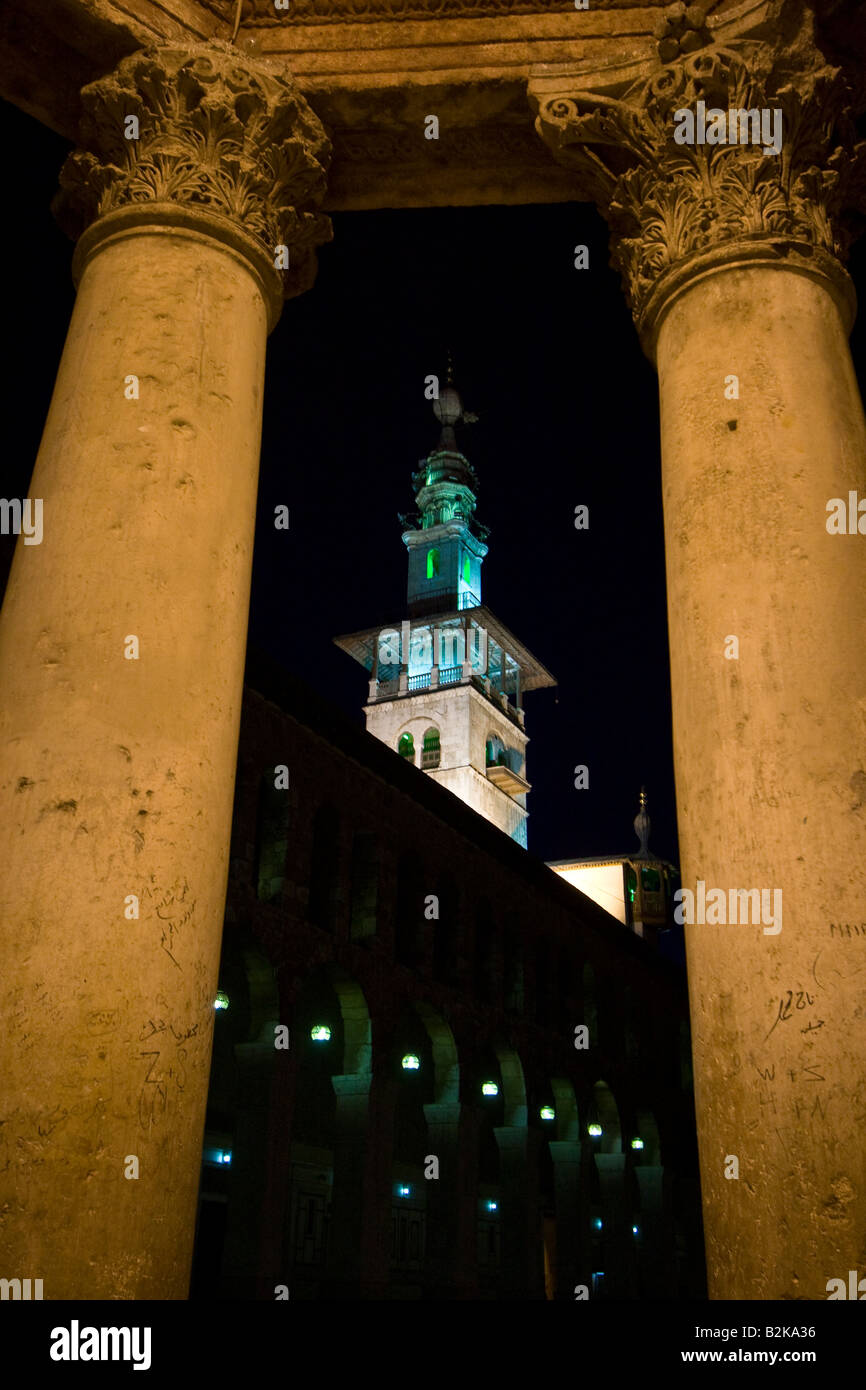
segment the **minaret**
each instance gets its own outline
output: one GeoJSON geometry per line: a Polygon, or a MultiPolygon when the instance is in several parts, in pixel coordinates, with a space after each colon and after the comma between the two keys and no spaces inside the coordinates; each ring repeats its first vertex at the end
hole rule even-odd
{"type": "Polygon", "coordinates": [[[455,428],[476,418],[465,413],[449,367],[448,382],[432,407],[441,428],[438,443],[412,477],[417,514],[400,517],[408,556],[407,617],[389,627],[338,637],[334,641],[370,671],[369,698],[365,709],[367,729],[525,847],[528,782],[525,775],[526,738],[522,692],[556,683],[551,675],[481,601],[481,565],[487,553],[487,530],[474,519],[478,482],[474,469],[457,445],[455,428]]]}

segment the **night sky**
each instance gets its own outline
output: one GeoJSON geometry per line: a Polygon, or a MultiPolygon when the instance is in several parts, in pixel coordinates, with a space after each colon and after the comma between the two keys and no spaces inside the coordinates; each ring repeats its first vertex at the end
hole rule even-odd
{"type": "MultiPolygon", "coordinates": [[[[639,347],[617,276],[608,268],[607,226],[590,204],[342,213],[334,215],[334,242],[321,249],[314,290],[288,303],[269,342],[261,476],[249,640],[362,725],[367,675],[331,638],[405,617],[407,560],[397,513],[415,511],[410,476],[438,440],[438,426],[423,390],[427,374],[445,375],[449,349],[465,408],[480,417],[457,438],[481,480],[476,517],[491,529],[482,573],[483,601],[552,672],[559,687],[527,694],[529,849],[546,860],[624,852],[638,847],[632,826],[640,784],[648,786],[652,850],[677,862],[656,376],[639,347]],[[290,531],[273,530],[273,507],[280,502],[290,507],[290,531]],[[589,531],[574,530],[574,509],[580,502],[590,507],[589,531]],[[589,790],[574,790],[574,769],[579,762],[589,766],[589,790]],[[573,269],[574,246],[589,246],[590,270],[573,269]]],[[[55,225],[49,208],[69,144],[13,107],[1,104],[11,198],[3,227],[8,361],[3,370],[4,497],[26,496],[73,302],[71,245],[55,225]]],[[[851,338],[862,391],[866,374],[866,326],[860,321],[851,338]]],[[[849,267],[861,294],[866,281],[866,255],[861,242],[849,267]]],[[[11,561],[12,538],[0,536],[0,586],[11,561]]]]}

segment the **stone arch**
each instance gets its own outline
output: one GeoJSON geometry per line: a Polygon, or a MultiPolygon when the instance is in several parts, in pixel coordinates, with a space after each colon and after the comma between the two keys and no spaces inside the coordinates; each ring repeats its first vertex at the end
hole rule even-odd
{"type": "Polygon", "coordinates": [[[602,1131],[601,1137],[594,1138],[587,1133],[593,1144],[594,1151],[605,1154],[622,1153],[622,1131],[618,1105],[610,1088],[604,1080],[599,1079],[592,1088],[587,1109],[587,1125],[600,1124],[602,1131]]]}
{"type": "Polygon", "coordinates": [[[342,967],[328,962],[312,970],[303,981],[296,995],[293,1007],[294,1032],[298,1034],[298,1048],[304,1043],[305,1029],[310,1043],[316,1041],[308,1037],[309,1028],[320,1026],[330,1029],[329,1045],[332,1061],[331,1074],[369,1075],[372,1067],[372,1024],[368,1005],[362,986],[342,967]]]}
{"type": "Polygon", "coordinates": [[[423,1023],[431,1043],[433,1057],[435,1102],[439,1104],[457,1102],[460,1095],[460,1067],[457,1046],[452,1030],[441,1014],[426,1002],[418,1000],[412,1005],[423,1023]]]}
{"type": "Polygon", "coordinates": [[[503,1124],[511,1126],[526,1127],[528,1115],[527,1094],[524,1070],[519,1055],[513,1048],[499,1045],[495,1049],[502,1079],[503,1109],[503,1124]]]}
{"type": "Polygon", "coordinates": [[[556,1128],[555,1135],[558,1140],[579,1142],[581,1138],[578,1101],[572,1081],[560,1076],[553,1076],[550,1081],[550,1087],[553,1094],[556,1116],[556,1128]]]}
{"type": "Polygon", "coordinates": [[[308,915],[311,922],[327,931],[334,931],[336,921],[338,886],[340,882],[339,859],[340,817],[335,807],[329,803],[324,803],[317,809],[313,818],[308,899],[308,915]]]}
{"type": "Polygon", "coordinates": [[[638,1106],[635,1112],[636,1133],[627,1137],[627,1143],[635,1165],[646,1166],[657,1166],[662,1164],[660,1135],[653,1110],[644,1106],[638,1106]],[[632,1142],[636,1137],[642,1141],[643,1147],[635,1150],[632,1142]]]}
{"type": "MultiPolygon", "coordinates": [[[[431,1029],[419,1008],[410,1002],[400,1012],[391,1036],[388,1069],[395,1088],[394,1133],[393,1159],[395,1164],[420,1169],[427,1147],[427,1125],[424,1106],[435,1102],[437,1085],[436,1044],[441,1047],[442,1039],[436,1028],[431,1029]]],[[[395,1171],[395,1179],[400,1175],[395,1171]]]]}
{"type": "Polygon", "coordinates": [[[343,1026],[343,1052],[342,1069],[344,1075],[353,1074],[365,1075],[370,1073],[372,1068],[372,1025],[368,1004],[361,985],[340,966],[332,965],[328,967],[339,1004],[343,1026]]]}
{"type": "Polygon", "coordinates": [[[215,1010],[206,1129],[233,1130],[237,1111],[237,1083],[238,1049],[258,1044],[270,1061],[272,1057],[275,1025],[280,1022],[279,990],[273,965],[262,945],[250,932],[233,924],[227,924],[223,936],[217,988],[226,1005],[215,1010]]]}
{"type": "Polygon", "coordinates": [[[506,754],[505,744],[500,736],[493,731],[489,731],[485,741],[485,760],[486,766],[504,765],[506,754]]]}
{"type": "Polygon", "coordinates": [[[415,766],[416,757],[416,753],[413,733],[408,730],[404,730],[398,735],[397,744],[397,753],[415,766]]]}

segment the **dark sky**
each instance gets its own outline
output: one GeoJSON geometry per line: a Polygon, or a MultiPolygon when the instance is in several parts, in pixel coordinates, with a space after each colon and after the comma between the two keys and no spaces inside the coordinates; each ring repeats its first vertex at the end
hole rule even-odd
{"type": "MultiPolygon", "coordinates": [[[[529,848],[547,860],[629,850],[638,844],[631,825],[641,783],[648,785],[655,852],[678,859],[672,761],[656,376],[640,349],[616,276],[608,267],[607,227],[592,206],[577,204],[345,213],[334,215],[334,242],[320,251],[315,289],[288,303],[269,343],[260,493],[250,626],[250,640],[361,723],[367,676],[330,638],[405,615],[407,558],[397,514],[414,510],[409,476],[438,440],[438,427],[422,391],[427,374],[444,376],[449,348],[465,407],[481,417],[459,439],[480,478],[477,518],[491,528],[482,574],[483,600],[556,676],[559,688],[527,694],[529,848]],[[272,529],[276,503],[290,507],[290,532],[272,529]],[[573,269],[573,247],[589,246],[590,270],[573,269]],[[590,506],[590,530],[574,530],[576,504],[590,506]],[[589,790],[574,790],[574,766],[589,766],[589,790]]],[[[1,495],[25,497],[72,306],[71,245],[53,224],[50,206],[67,143],[5,103],[2,108],[12,198],[3,224],[8,362],[2,375],[5,460],[1,495]]],[[[858,368],[866,362],[866,334],[861,323],[851,339],[858,368]]],[[[858,286],[866,283],[863,243],[850,266],[858,286]]],[[[0,537],[0,583],[9,564],[10,540],[0,537]]]]}

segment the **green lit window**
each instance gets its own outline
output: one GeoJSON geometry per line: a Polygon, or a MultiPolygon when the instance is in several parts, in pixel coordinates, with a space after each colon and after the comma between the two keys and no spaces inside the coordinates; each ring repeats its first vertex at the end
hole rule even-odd
{"type": "Polygon", "coordinates": [[[441,754],[440,745],[440,737],[438,729],[431,727],[425,733],[423,737],[421,768],[435,768],[439,766],[441,754]]]}
{"type": "Polygon", "coordinates": [[[486,766],[508,766],[505,748],[501,741],[496,737],[492,737],[486,741],[486,766]]]}
{"type": "Polygon", "coordinates": [[[415,756],[414,740],[412,733],[403,733],[398,740],[397,752],[402,756],[414,762],[415,756]]]}
{"type": "Polygon", "coordinates": [[[656,893],[660,891],[660,877],[658,871],[654,869],[642,868],[641,873],[641,879],[642,887],[645,891],[656,893]]]}
{"type": "Polygon", "coordinates": [[[427,567],[426,572],[428,580],[439,575],[440,554],[438,548],[431,548],[427,553],[427,567]]]}
{"type": "Polygon", "coordinates": [[[463,571],[463,577],[464,581],[467,585],[471,585],[471,563],[469,555],[464,556],[463,571]]]}
{"type": "Polygon", "coordinates": [[[626,872],[626,882],[627,898],[630,903],[634,903],[637,883],[636,875],[634,869],[628,865],[626,872]]]}

